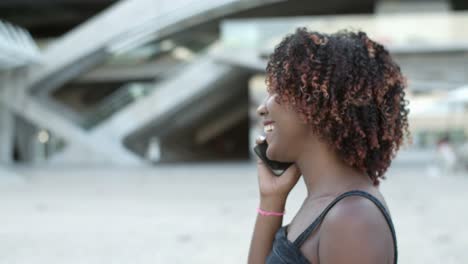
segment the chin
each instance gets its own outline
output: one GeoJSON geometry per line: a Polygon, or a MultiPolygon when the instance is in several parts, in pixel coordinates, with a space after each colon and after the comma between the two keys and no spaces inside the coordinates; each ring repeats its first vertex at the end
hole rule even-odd
{"type": "Polygon", "coordinates": [[[277,155],[275,155],[276,151],[275,149],[268,146],[266,153],[267,158],[274,161],[283,162],[296,162],[292,159],[290,159],[286,157],[282,157],[277,155]]]}

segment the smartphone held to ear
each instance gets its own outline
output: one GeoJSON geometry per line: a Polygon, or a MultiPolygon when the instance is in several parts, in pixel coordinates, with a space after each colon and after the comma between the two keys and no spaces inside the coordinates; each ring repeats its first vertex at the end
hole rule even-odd
{"type": "Polygon", "coordinates": [[[279,176],[283,174],[290,165],[294,164],[289,162],[284,162],[274,161],[267,158],[266,153],[266,152],[268,145],[266,141],[264,141],[261,143],[256,145],[254,148],[255,153],[260,157],[263,162],[267,165],[273,173],[274,175],[279,176]]]}

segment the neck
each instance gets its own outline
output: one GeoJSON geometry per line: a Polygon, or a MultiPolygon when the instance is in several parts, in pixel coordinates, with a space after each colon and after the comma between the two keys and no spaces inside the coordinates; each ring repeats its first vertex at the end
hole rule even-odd
{"type": "Polygon", "coordinates": [[[330,196],[335,196],[341,193],[352,189],[361,188],[365,188],[373,185],[371,179],[365,174],[360,172],[345,164],[323,143],[314,144],[314,147],[309,147],[305,146],[304,150],[299,157],[296,163],[302,173],[304,181],[306,185],[308,195],[307,199],[315,199],[330,196]]]}

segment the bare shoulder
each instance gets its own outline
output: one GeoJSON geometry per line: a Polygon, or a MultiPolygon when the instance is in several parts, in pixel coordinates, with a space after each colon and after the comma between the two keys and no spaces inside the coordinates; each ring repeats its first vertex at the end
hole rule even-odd
{"type": "Polygon", "coordinates": [[[380,210],[373,202],[366,198],[358,196],[353,196],[345,198],[336,204],[329,212],[325,218],[320,229],[319,250],[320,263],[393,263],[393,240],[390,229],[383,214],[380,210]]]}

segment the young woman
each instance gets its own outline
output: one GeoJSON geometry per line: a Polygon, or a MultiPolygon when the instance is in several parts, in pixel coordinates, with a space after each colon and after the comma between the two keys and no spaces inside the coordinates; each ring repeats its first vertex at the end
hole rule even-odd
{"type": "Polygon", "coordinates": [[[266,80],[268,96],[256,111],[264,120],[266,137],[258,137],[257,145],[264,140],[268,142],[267,157],[273,160],[295,163],[279,177],[272,174],[262,161],[258,158],[258,170],[260,202],[248,258],[250,264],[264,263],[381,264],[397,263],[397,243],[394,229],[387,206],[378,186],[405,137],[409,136],[405,95],[405,80],[398,66],[383,46],[372,40],[363,32],[342,31],[334,34],[323,34],[300,28],[293,34],[286,36],[275,49],[268,62],[266,80]],[[299,210],[289,225],[282,226],[282,217],[288,195],[302,174],[308,194],[299,210]]]}

